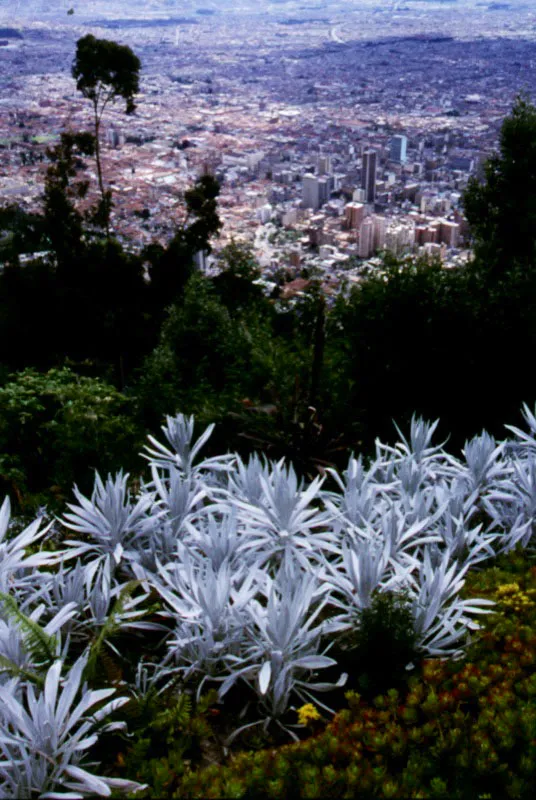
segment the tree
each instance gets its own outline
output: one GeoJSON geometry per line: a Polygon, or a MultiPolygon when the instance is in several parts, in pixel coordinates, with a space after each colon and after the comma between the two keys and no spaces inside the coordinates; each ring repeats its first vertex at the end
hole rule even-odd
{"type": "Polygon", "coordinates": [[[251,248],[237,243],[233,240],[219,253],[222,270],[212,281],[215,288],[222,302],[230,311],[245,309],[253,305],[266,304],[262,288],[253,282],[261,277],[261,270],[256,262],[251,248]]]}
{"type": "Polygon", "coordinates": [[[84,301],[82,295],[71,314],[72,327],[80,332],[80,352],[74,357],[83,358],[97,358],[101,363],[114,365],[116,385],[122,390],[125,386],[130,372],[149,351],[152,343],[148,343],[147,298],[148,288],[144,279],[142,259],[138,255],[127,252],[114,238],[105,241],[95,242],[88,248],[84,266],[84,282],[83,291],[89,317],[85,326],[81,326],[77,318],[84,301]]]}
{"type": "Polygon", "coordinates": [[[149,262],[149,272],[153,305],[158,322],[162,321],[162,310],[181,296],[188,281],[194,272],[194,257],[200,251],[211,252],[210,238],[218,234],[221,224],[217,211],[217,199],[220,189],[218,182],[211,175],[202,175],[196,182],[193,187],[185,192],[186,220],[178,229],[166,248],[157,243],[150,244],[143,253],[149,262]]]}
{"type": "Polygon", "coordinates": [[[494,154],[485,164],[484,180],[471,179],[464,197],[464,209],[474,237],[476,259],[481,271],[498,278],[516,267],[533,270],[536,263],[536,108],[520,95],[516,101],[511,113],[504,121],[501,130],[499,152],[494,154]]]}
{"type": "Polygon", "coordinates": [[[188,243],[195,253],[202,250],[211,253],[210,237],[218,235],[222,225],[217,212],[217,198],[220,192],[220,185],[214,176],[207,174],[199,177],[193,187],[185,192],[185,200],[187,211],[187,217],[186,236],[188,243]]]}
{"type": "Polygon", "coordinates": [[[18,262],[18,256],[23,253],[30,253],[44,249],[43,217],[39,214],[27,212],[15,204],[0,206],[0,263],[14,264],[18,262]]]}
{"type": "Polygon", "coordinates": [[[465,437],[476,434],[484,424],[502,424],[505,396],[515,394],[506,382],[494,381],[490,365],[493,349],[488,346],[489,337],[496,334],[491,321],[485,322],[483,311],[485,300],[479,292],[473,292],[473,280],[469,271],[444,270],[439,262],[431,264],[408,259],[401,263],[392,259],[385,262],[383,274],[372,275],[352,290],[347,298],[341,296],[328,318],[324,382],[324,407],[328,415],[327,424],[346,433],[358,449],[373,450],[375,434],[388,439],[394,435],[393,419],[400,425],[406,425],[414,412],[428,419],[441,418],[442,430],[452,433],[455,445],[462,445],[465,437]]]}
{"type": "MultiPolygon", "coordinates": [[[[47,156],[52,163],[47,170],[45,180],[45,190],[43,200],[44,224],[47,237],[56,255],[60,273],[65,272],[66,267],[81,255],[83,232],[84,216],[77,206],[77,202],[84,199],[89,187],[89,181],[85,180],[74,182],[79,169],[83,166],[82,156],[94,156],[96,144],[93,134],[86,132],[74,133],[68,132],[61,134],[60,144],[47,151],[47,156]]],[[[90,219],[96,212],[85,215],[90,219]]]]}
{"type": "Polygon", "coordinates": [[[102,115],[107,105],[119,98],[126,100],[126,114],[132,114],[135,110],[134,96],[139,91],[139,72],[142,64],[139,59],[127,45],[120,45],[113,41],[98,39],[89,34],[78,40],[76,54],[71,73],[77,82],[77,89],[93,104],[95,139],[95,152],[99,186],[101,197],[101,219],[108,233],[111,204],[111,193],[104,190],[99,138],[102,115]]]}
{"type": "Polygon", "coordinates": [[[208,280],[199,274],[194,274],[186,285],[183,298],[169,307],[160,335],[160,343],[145,363],[141,384],[145,388],[150,405],[157,410],[158,416],[178,409],[192,411],[196,410],[213,395],[232,394],[236,389],[232,380],[234,369],[241,371],[244,367],[236,329],[227,310],[218,299],[208,280]]]}

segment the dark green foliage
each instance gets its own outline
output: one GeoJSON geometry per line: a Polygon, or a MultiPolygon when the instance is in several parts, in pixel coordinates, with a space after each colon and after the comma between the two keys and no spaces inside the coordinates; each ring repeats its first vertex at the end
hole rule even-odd
{"type": "Polygon", "coordinates": [[[178,229],[166,247],[154,242],[145,249],[143,255],[147,262],[150,281],[148,296],[151,312],[155,323],[160,325],[164,318],[164,309],[174,302],[181,300],[187,283],[196,270],[194,262],[197,253],[211,251],[210,238],[217,235],[222,226],[217,211],[216,199],[219,193],[219,184],[212,176],[205,175],[200,177],[191,189],[185,192],[185,202],[187,215],[185,223],[178,229]]]}
{"type": "Polygon", "coordinates": [[[56,335],[58,330],[57,305],[54,299],[56,290],[55,269],[47,257],[34,260],[22,266],[16,264],[7,266],[0,275],[0,362],[10,371],[23,368],[28,365],[37,366],[47,366],[54,361],[57,351],[56,335]],[[53,302],[47,305],[47,297],[53,302]]]}
{"type": "MultiPolygon", "coordinates": [[[[329,423],[337,414],[332,407],[335,399],[330,382],[332,375],[324,367],[325,321],[325,301],[318,284],[312,283],[301,298],[287,300],[269,300],[256,294],[257,286],[240,290],[250,295],[247,301],[248,315],[237,303],[232,318],[244,320],[246,332],[251,336],[257,327],[251,377],[259,375],[260,394],[253,385],[241,394],[247,398],[241,412],[235,416],[244,438],[256,449],[261,449],[271,458],[279,459],[282,455],[291,460],[300,474],[314,476],[321,467],[333,463],[332,458],[337,451],[348,452],[340,440],[338,427],[329,423]],[[255,323],[260,319],[264,321],[262,328],[255,323]]],[[[215,279],[217,291],[221,285],[215,279]]]]}
{"type": "Polygon", "coordinates": [[[222,303],[231,311],[245,310],[253,305],[263,304],[264,296],[261,288],[253,283],[261,277],[261,271],[256,262],[251,249],[242,246],[233,241],[221,250],[220,257],[223,267],[222,272],[213,279],[213,284],[222,303]]]}
{"type": "Polygon", "coordinates": [[[30,366],[45,368],[62,364],[66,357],[78,362],[92,358],[101,374],[111,370],[118,385],[124,386],[126,372],[137,365],[148,348],[148,320],[142,308],[145,288],[141,260],[124,252],[114,241],[95,243],[83,248],[78,254],[75,270],[72,255],[54,265],[49,258],[38,258],[22,267],[8,267],[0,277],[0,324],[3,334],[0,344],[0,361],[15,370],[30,366]]]}
{"type": "Polygon", "coordinates": [[[150,798],[171,797],[177,789],[180,779],[190,764],[201,764],[210,752],[218,750],[209,720],[218,710],[213,708],[217,701],[217,693],[214,689],[201,696],[196,704],[188,693],[172,690],[158,696],[155,691],[142,698],[133,698],[125,708],[123,716],[128,718],[129,736],[120,739],[116,736],[109,743],[110,750],[104,758],[109,764],[111,752],[115,757],[115,762],[109,771],[118,776],[128,775],[139,782],[148,784],[148,789],[136,796],[150,798]]]}
{"type": "MultiPolygon", "coordinates": [[[[113,672],[120,673],[115,663],[115,658],[107,658],[106,647],[115,636],[119,633],[122,623],[121,617],[126,605],[140,584],[139,580],[132,580],[125,584],[118,595],[103,625],[95,636],[89,647],[88,660],[84,672],[84,678],[90,681],[97,679],[106,669],[107,665],[111,665],[113,672]]],[[[153,609],[149,608],[147,614],[152,613],[153,609]]]]}
{"type": "Polygon", "coordinates": [[[31,253],[44,248],[45,244],[44,236],[43,219],[40,215],[27,212],[15,205],[8,205],[0,208],[0,263],[14,264],[18,263],[18,256],[23,253],[31,253]]]}
{"type": "Polygon", "coordinates": [[[415,626],[407,592],[386,592],[374,591],[370,606],[356,614],[355,627],[344,635],[329,654],[337,661],[337,670],[348,673],[349,677],[345,689],[356,689],[369,700],[387,689],[404,687],[411,673],[405,668],[412,663],[414,668],[421,660],[416,644],[415,626]]]}
{"type": "Polygon", "coordinates": [[[15,226],[10,245],[12,256],[0,278],[0,362],[14,369],[30,366],[44,368],[62,363],[66,356],[79,362],[90,358],[101,364],[103,373],[109,365],[114,370],[117,384],[123,388],[128,371],[138,364],[151,345],[146,286],[141,258],[126,253],[118,243],[109,237],[103,243],[98,208],[89,208],[82,212],[78,206],[88,191],[88,181],[75,179],[83,163],[81,157],[95,153],[95,137],[89,133],[65,133],[56,147],[47,152],[51,163],[46,173],[42,216],[30,225],[21,223],[15,210],[5,210],[4,218],[15,226]],[[50,255],[36,257],[32,262],[19,266],[17,252],[38,246],[50,251],[50,255]]]}
{"type": "Polygon", "coordinates": [[[73,76],[77,82],[77,89],[95,105],[109,103],[119,96],[126,101],[126,113],[131,114],[135,111],[134,96],[139,91],[139,73],[141,66],[139,59],[128,46],[120,45],[113,41],[98,39],[91,35],[87,35],[78,40],[76,56],[72,70],[73,76]]]}
{"type": "Polygon", "coordinates": [[[518,97],[510,115],[504,120],[501,130],[499,152],[491,157],[485,165],[485,177],[483,183],[474,178],[470,182],[464,198],[465,212],[475,240],[475,252],[482,269],[498,277],[518,267],[534,271],[536,260],[536,108],[522,97],[518,97]]]}
{"type": "Polygon", "coordinates": [[[217,234],[221,228],[221,223],[217,211],[217,200],[220,190],[218,181],[212,176],[208,174],[199,177],[193,187],[186,191],[184,196],[188,216],[186,234],[188,243],[194,253],[203,250],[210,252],[211,250],[209,239],[217,234]]]}
{"type": "Polygon", "coordinates": [[[296,311],[284,302],[275,307],[250,280],[257,275],[249,253],[234,246],[223,254],[230,266],[217,278],[209,280],[198,274],[193,275],[185,286],[184,295],[170,308],[163,324],[159,344],[145,363],[140,379],[134,390],[139,399],[145,426],[156,427],[164,414],[176,412],[195,413],[200,423],[217,421],[221,423],[211,444],[224,450],[229,448],[244,453],[263,448],[272,459],[287,455],[299,470],[315,472],[316,459],[321,460],[329,435],[324,432],[315,409],[310,407],[312,366],[314,361],[318,297],[304,297],[296,311]]]}
{"type": "Polygon", "coordinates": [[[113,387],[101,380],[79,376],[68,368],[50,370],[42,375],[30,368],[16,375],[0,389],[0,477],[1,493],[9,492],[22,506],[31,505],[43,500],[55,503],[70,492],[75,474],[81,489],[92,486],[95,468],[104,474],[132,465],[133,456],[125,463],[125,455],[129,450],[135,453],[143,435],[134,425],[129,416],[129,401],[113,387]]]}
{"type": "Polygon", "coordinates": [[[224,408],[237,397],[243,386],[243,382],[238,375],[247,368],[250,345],[238,326],[234,324],[228,311],[220,302],[206,279],[196,274],[189,280],[185,289],[183,301],[172,306],[162,327],[160,343],[146,363],[138,392],[145,402],[148,412],[160,419],[165,413],[201,411],[212,404],[224,408]]]}
{"type": "Polygon", "coordinates": [[[370,699],[389,688],[399,688],[405,684],[409,675],[405,667],[412,662],[418,663],[420,658],[416,648],[416,637],[413,617],[407,593],[385,592],[376,591],[373,595],[370,606],[360,611],[356,618],[356,626],[345,638],[340,652],[333,656],[338,662],[338,667],[349,674],[348,688],[355,687],[365,697],[370,699]]]}
{"type": "Polygon", "coordinates": [[[90,133],[81,133],[62,133],[60,143],[55,147],[47,151],[47,156],[52,163],[47,170],[45,181],[45,189],[43,201],[43,219],[45,232],[50,246],[55,254],[60,272],[64,272],[67,266],[83,248],[82,241],[84,226],[84,218],[91,219],[97,211],[84,214],[77,207],[78,201],[83,200],[87,193],[90,183],[86,180],[74,182],[77,173],[83,165],[82,157],[93,156],[95,152],[95,137],[90,133]]]}
{"type": "Polygon", "coordinates": [[[392,420],[403,426],[417,413],[428,419],[440,418],[445,430],[452,431],[460,443],[481,424],[489,402],[489,391],[486,404],[482,402],[483,378],[481,362],[484,331],[480,329],[479,305],[484,299],[473,293],[470,276],[467,272],[443,270],[439,263],[408,260],[402,263],[389,258],[384,265],[384,274],[373,275],[351,291],[348,299],[339,299],[328,319],[326,353],[327,380],[332,393],[331,419],[337,418],[368,449],[373,443],[373,433],[384,440],[393,436],[392,420]]]}
{"type": "MultiPolygon", "coordinates": [[[[0,606],[3,616],[11,621],[18,627],[26,650],[31,657],[38,669],[49,669],[56,657],[56,637],[46,633],[40,625],[21,611],[15,599],[6,593],[0,592],[0,606]]],[[[43,682],[41,676],[28,671],[14,663],[5,655],[0,655],[0,672],[7,672],[10,676],[29,679],[35,683],[43,682]]]]}
{"type": "Polygon", "coordinates": [[[121,389],[125,386],[127,376],[140,362],[148,346],[146,341],[150,331],[149,323],[144,308],[147,288],[143,276],[143,265],[140,257],[127,253],[113,238],[103,242],[96,242],[88,248],[86,259],[79,264],[77,273],[71,274],[69,285],[72,293],[66,315],[73,337],[66,351],[74,360],[92,359],[113,365],[115,382],[121,389]]]}

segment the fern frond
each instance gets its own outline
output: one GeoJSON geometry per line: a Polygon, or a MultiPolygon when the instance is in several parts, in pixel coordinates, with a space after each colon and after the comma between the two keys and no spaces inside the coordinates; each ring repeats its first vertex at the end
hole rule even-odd
{"type": "Polygon", "coordinates": [[[159,713],[155,719],[151,722],[150,727],[159,731],[166,729],[173,730],[184,730],[191,720],[192,703],[190,695],[183,693],[178,698],[174,706],[159,713]]]}
{"type": "Polygon", "coordinates": [[[7,594],[0,592],[0,600],[4,614],[17,625],[23,636],[24,644],[30,655],[39,667],[43,666],[50,667],[56,658],[56,649],[57,641],[56,636],[47,634],[40,625],[22,612],[19,608],[14,598],[7,594]]]}
{"type": "Polygon", "coordinates": [[[104,645],[120,631],[122,623],[121,617],[125,609],[126,604],[131,597],[135,589],[141,584],[141,580],[132,580],[127,583],[122,588],[104,624],[91,645],[88,660],[84,673],[84,677],[89,680],[95,676],[98,659],[103,657],[104,650],[104,645]]]}
{"type": "Polygon", "coordinates": [[[0,655],[0,673],[7,672],[13,677],[20,678],[29,681],[42,687],[44,684],[44,679],[39,675],[21,667],[4,655],[0,655]]]}

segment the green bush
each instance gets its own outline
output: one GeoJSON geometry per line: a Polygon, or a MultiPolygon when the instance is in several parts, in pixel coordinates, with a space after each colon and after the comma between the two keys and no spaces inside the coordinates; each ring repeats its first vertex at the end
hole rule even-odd
{"type": "Polygon", "coordinates": [[[345,644],[336,655],[339,667],[349,674],[348,687],[355,686],[363,695],[370,699],[388,688],[399,687],[404,683],[407,675],[406,666],[419,660],[416,644],[416,634],[414,628],[414,622],[407,594],[403,592],[383,592],[377,591],[373,594],[370,606],[359,612],[355,628],[346,638],[345,644]]]}
{"type": "Polygon", "coordinates": [[[10,381],[0,388],[0,493],[9,492],[21,510],[29,510],[41,502],[53,507],[69,495],[75,474],[81,489],[92,487],[95,468],[104,474],[133,465],[132,453],[136,453],[142,443],[143,435],[132,422],[129,399],[103,380],[80,376],[65,366],[42,374],[30,368],[12,375],[10,381]],[[129,462],[125,463],[125,454],[130,454],[129,462]]]}

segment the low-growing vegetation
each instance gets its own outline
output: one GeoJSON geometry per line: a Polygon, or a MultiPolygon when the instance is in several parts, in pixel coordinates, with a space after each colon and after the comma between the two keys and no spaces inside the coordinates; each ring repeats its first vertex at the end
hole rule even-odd
{"type": "Polygon", "coordinates": [[[0,512],[0,651],[1,795],[7,797],[83,796],[126,792],[141,797],[373,796],[388,797],[494,796],[527,797],[535,791],[536,685],[534,678],[536,569],[533,565],[536,417],[524,406],[528,430],[510,429],[516,438],[498,442],[485,433],[467,442],[459,459],[432,441],[436,427],[414,417],[409,434],[393,447],[376,442],[376,457],[367,465],[352,456],[343,474],[330,469],[306,485],[289,465],[254,455],[244,462],[238,455],[202,456],[213,427],[194,440],[194,418],[167,417],[164,444],[152,436],[145,449],[152,480],[133,491],[122,472],[103,480],[97,474],[91,498],[77,488],[65,514],[49,522],[40,517],[25,528],[11,522],[7,498],[0,512]]]}

